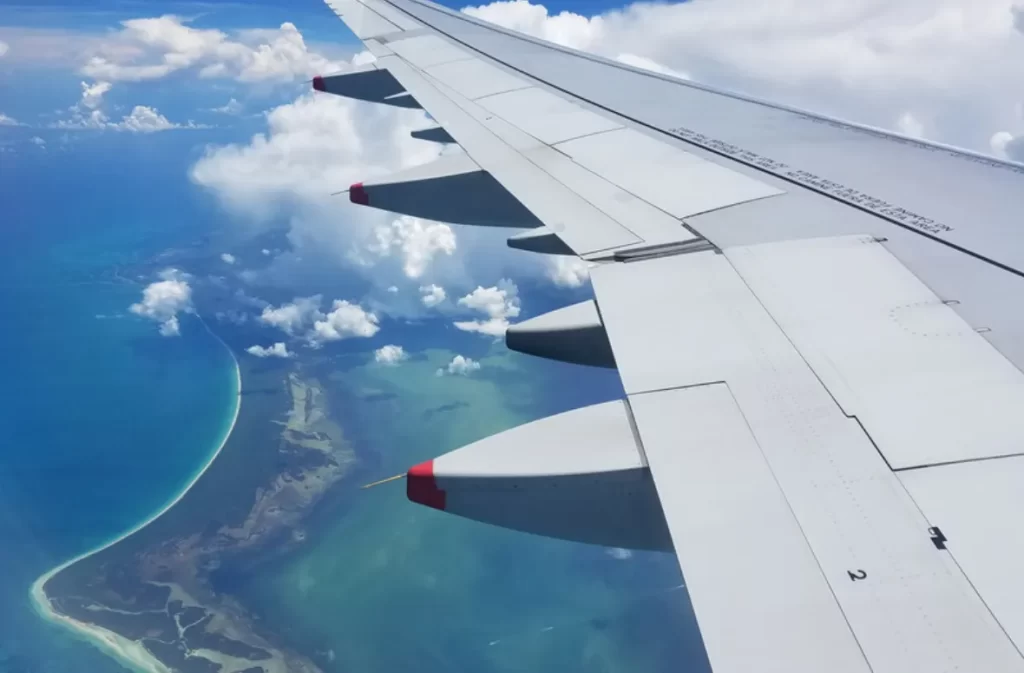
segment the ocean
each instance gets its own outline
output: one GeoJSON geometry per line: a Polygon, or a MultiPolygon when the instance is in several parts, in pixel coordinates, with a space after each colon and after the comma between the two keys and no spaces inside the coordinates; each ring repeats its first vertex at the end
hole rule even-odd
{"type": "MultiPolygon", "coordinates": [[[[356,453],[356,467],[306,523],[307,544],[294,553],[218,574],[215,588],[229,592],[257,614],[262,625],[331,673],[355,671],[619,671],[706,670],[706,663],[674,558],[666,554],[632,553],[544,539],[464,521],[407,503],[400,482],[365,491],[359,485],[405,470],[409,465],[529,420],[620,395],[613,373],[550,363],[507,352],[499,342],[455,330],[445,318],[414,323],[384,319],[381,340],[403,344],[412,357],[398,368],[371,363],[376,341],[353,340],[298,355],[297,366],[324,385],[332,417],[356,453]],[[456,351],[482,362],[482,369],[469,377],[435,376],[456,351]]],[[[181,338],[159,337],[156,324],[127,312],[164,264],[176,263],[210,290],[220,252],[254,242],[225,245],[234,231],[185,175],[198,150],[171,134],[146,137],[86,134],[66,151],[3,158],[0,193],[6,223],[0,229],[0,366],[6,390],[0,408],[0,541],[0,673],[105,673],[125,670],[113,658],[34,614],[28,588],[42,573],[135,527],[177,495],[207,461],[235,410],[235,369],[230,353],[196,316],[181,316],[181,338]]],[[[240,349],[276,335],[250,323],[229,325],[211,320],[211,301],[197,301],[211,330],[222,332],[249,367],[291,366],[295,362],[255,362],[240,349]]],[[[247,287],[249,293],[277,300],[315,293],[358,298],[360,290],[341,275],[325,286],[247,287]]],[[[523,281],[519,288],[532,314],[566,303],[566,296],[523,281]]],[[[276,440],[276,419],[259,418],[240,432],[244,441],[276,440]]],[[[265,390],[249,389],[241,404],[263,404],[265,390]]],[[[221,300],[236,288],[224,286],[221,300]]]]}
{"type": "Polygon", "coordinates": [[[0,189],[4,225],[0,228],[0,365],[4,389],[0,406],[0,541],[0,671],[70,673],[123,671],[119,663],[34,614],[29,598],[29,585],[45,571],[124,532],[157,511],[187,483],[215,447],[235,404],[234,362],[224,346],[194,317],[183,316],[181,339],[160,338],[155,324],[128,313],[148,279],[122,276],[148,266],[147,260],[208,234],[209,216],[183,176],[192,154],[177,148],[172,138],[129,138],[85,135],[70,151],[1,156],[0,189]]]}

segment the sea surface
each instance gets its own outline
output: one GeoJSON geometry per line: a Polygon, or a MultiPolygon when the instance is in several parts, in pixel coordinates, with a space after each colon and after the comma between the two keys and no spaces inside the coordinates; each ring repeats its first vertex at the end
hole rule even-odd
{"type": "Polygon", "coordinates": [[[116,537],[159,509],[187,483],[215,447],[234,409],[234,367],[229,352],[192,316],[183,317],[181,339],[160,338],[153,324],[127,312],[150,279],[123,276],[157,270],[156,255],[201,238],[210,227],[210,217],[183,176],[192,155],[167,139],[85,138],[65,152],[1,155],[0,186],[0,375],[0,607],[0,672],[102,673],[125,670],[100,651],[36,616],[27,593],[32,582],[50,568],[116,537]]]}
{"type": "MultiPolygon", "coordinates": [[[[362,491],[359,485],[403,471],[410,465],[523,422],[621,395],[611,372],[550,363],[510,353],[499,342],[451,329],[447,319],[409,323],[384,319],[381,338],[404,345],[411,359],[394,369],[371,363],[375,342],[352,339],[298,358],[299,367],[323,384],[330,410],[358,457],[353,473],[305,524],[308,544],[295,553],[217,574],[216,583],[256,613],[263,625],[330,672],[630,671],[707,670],[675,560],[667,554],[637,554],[539,538],[458,519],[407,503],[400,482],[362,491]],[[458,352],[484,363],[471,378],[435,375],[458,352]]],[[[224,270],[218,254],[229,248],[231,230],[207,198],[185,178],[201,137],[105,135],[80,138],[64,152],[0,157],[0,324],[0,541],[0,673],[105,673],[124,670],[106,655],[35,615],[28,590],[38,575],[133,528],[175,497],[215,449],[234,410],[234,369],[231,355],[197,316],[181,316],[181,338],[159,337],[155,324],[127,312],[163,266],[173,264],[194,275],[197,289],[224,270]]],[[[247,292],[276,302],[320,292],[329,297],[360,297],[359,285],[306,279],[293,288],[246,287],[247,292]]],[[[257,326],[220,324],[203,314],[211,330],[223,329],[235,351],[276,336],[257,326]]],[[[530,315],[567,303],[565,296],[521,280],[520,289],[530,315]]],[[[244,428],[256,442],[263,431],[244,428]]]]}

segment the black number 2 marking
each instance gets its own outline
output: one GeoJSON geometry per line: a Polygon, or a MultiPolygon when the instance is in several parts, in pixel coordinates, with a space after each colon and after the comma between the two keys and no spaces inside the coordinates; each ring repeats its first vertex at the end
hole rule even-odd
{"type": "Polygon", "coordinates": [[[865,579],[867,575],[866,571],[859,569],[855,571],[848,571],[848,574],[852,582],[865,579]]]}

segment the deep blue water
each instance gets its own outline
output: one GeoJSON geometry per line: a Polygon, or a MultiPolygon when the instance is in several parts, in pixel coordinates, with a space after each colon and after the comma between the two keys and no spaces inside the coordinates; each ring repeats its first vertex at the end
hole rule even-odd
{"type": "Polygon", "coordinates": [[[234,368],[228,351],[193,317],[183,317],[181,338],[160,338],[155,324],[127,313],[150,277],[127,282],[117,277],[116,270],[145,271],[153,255],[196,239],[210,224],[183,175],[191,156],[169,138],[132,138],[110,135],[85,137],[67,152],[0,154],[0,375],[0,664],[0,671],[98,672],[123,670],[113,660],[35,616],[28,599],[29,586],[42,572],[131,528],[167,502],[189,480],[216,444],[233,407],[234,368]]]}

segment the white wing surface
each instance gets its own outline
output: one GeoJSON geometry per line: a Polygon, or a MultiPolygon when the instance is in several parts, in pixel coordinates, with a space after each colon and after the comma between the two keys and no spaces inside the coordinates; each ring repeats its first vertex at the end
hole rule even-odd
{"type": "Polygon", "coordinates": [[[1024,238],[1017,233],[1024,204],[1024,167],[715,90],[548,44],[419,0],[328,0],[328,4],[365,43],[377,62],[359,72],[316,78],[316,89],[384,104],[424,108],[439,124],[414,136],[461,146],[465,153],[376,182],[352,185],[349,198],[362,205],[465,224],[529,229],[510,238],[509,246],[542,253],[574,254],[591,261],[595,299],[510,327],[506,342],[516,351],[618,369],[627,398],[537,421],[410,469],[407,495],[416,502],[499,525],[588,542],[676,551],[714,672],[1024,672],[1024,583],[1020,578],[1024,539],[1016,520],[1024,513],[1024,238]]]}

